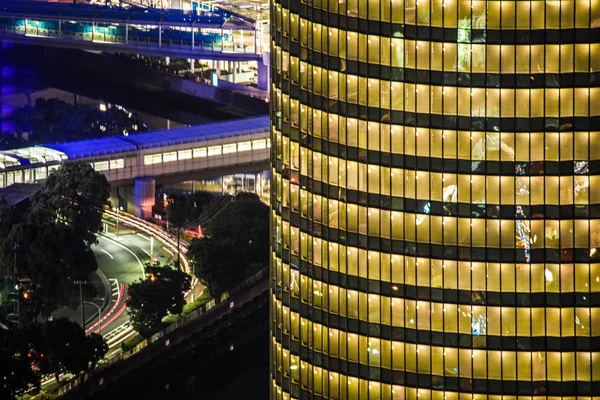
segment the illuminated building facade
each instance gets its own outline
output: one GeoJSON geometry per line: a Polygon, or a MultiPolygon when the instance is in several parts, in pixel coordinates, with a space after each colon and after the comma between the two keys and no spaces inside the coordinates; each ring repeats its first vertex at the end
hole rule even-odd
{"type": "Polygon", "coordinates": [[[275,0],[271,1],[272,212],[271,313],[271,399],[299,398],[437,400],[597,399],[600,394],[600,56],[600,0],[551,1],[385,0],[275,0]]]}

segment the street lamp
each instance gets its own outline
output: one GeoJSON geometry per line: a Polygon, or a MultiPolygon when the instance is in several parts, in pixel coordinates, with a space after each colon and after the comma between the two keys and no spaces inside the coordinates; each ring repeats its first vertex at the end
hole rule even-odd
{"type": "Polygon", "coordinates": [[[116,212],[117,216],[116,231],[116,235],[119,236],[119,218],[120,220],[119,214],[120,216],[119,211],[124,209],[121,206],[117,207],[113,207],[112,210],[116,212]]]}
{"type": "Polygon", "coordinates": [[[95,306],[98,310],[99,315],[98,318],[98,334],[101,334],[101,327],[102,311],[100,306],[99,306],[95,303],[86,301],[84,304],[89,304],[95,306]]]}
{"type": "Polygon", "coordinates": [[[84,284],[87,284],[87,281],[77,280],[73,283],[79,285],[80,293],[80,300],[81,314],[82,326],[85,333],[85,322],[86,324],[85,318],[85,314],[83,304],[84,304],[83,299],[83,289],[82,289],[84,284]]]}

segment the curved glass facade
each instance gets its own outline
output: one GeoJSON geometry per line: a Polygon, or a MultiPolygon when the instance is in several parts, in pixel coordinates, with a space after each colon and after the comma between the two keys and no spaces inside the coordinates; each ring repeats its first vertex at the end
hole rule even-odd
{"type": "Polygon", "coordinates": [[[271,399],[530,400],[598,400],[600,395],[600,0],[548,1],[384,0],[272,0],[271,5],[271,106],[272,124],[271,399]]]}

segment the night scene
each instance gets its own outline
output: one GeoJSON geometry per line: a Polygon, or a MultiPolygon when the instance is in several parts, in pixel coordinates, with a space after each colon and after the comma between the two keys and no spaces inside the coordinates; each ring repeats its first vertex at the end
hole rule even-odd
{"type": "Polygon", "coordinates": [[[173,400],[600,400],[600,0],[0,0],[0,400],[48,400],[160,399],[173,400]]]}

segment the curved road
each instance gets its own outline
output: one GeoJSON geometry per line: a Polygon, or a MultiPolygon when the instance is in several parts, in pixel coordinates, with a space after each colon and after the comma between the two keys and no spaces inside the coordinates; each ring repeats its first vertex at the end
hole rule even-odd
{"type": "MultiPolygon", "coordinates": [[[[121,226],[119,237],[112,233],[98,235],[98,243],[92,247],[98,263],[98,270],[89,280],[96,288],[99,296],[92,302],[102,308],[102,317],[99,324],[97,307],[88,303],[84,303],[84,307],[86,322],[86,332],[99,332],[104,335],[111,349],[116,348],[126,339],[135,334],[130,327],[126,306],[128,285],[143,277],[144,264],[152,259],[149,237],[121,226]]],[[[169,250],[164,248],[161,242],[153,240],[152,256],[163,264],[173,258],[169,250]]],[[[54,318],[66,317],[81,324],[81,312],[79,307],[75,309],[62,308],[53,313],[54,318]]]]}

